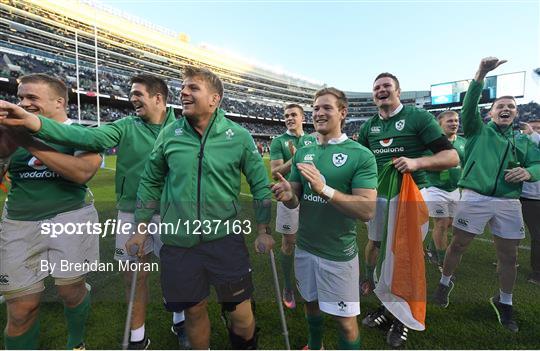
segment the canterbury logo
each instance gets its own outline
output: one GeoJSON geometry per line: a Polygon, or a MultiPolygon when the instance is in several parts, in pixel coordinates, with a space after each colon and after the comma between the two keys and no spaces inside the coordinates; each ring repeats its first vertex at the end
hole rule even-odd
{"type": "Polygon", "coordinates": [[[459,225],[460,224],[462,226],[467,227],[469,222],[469,220],[461,218],[460,217],[457,221],[459,225]]]}
{"type": "Polygon", "coordinates": [[[393,138],[389,138],[391,139],[383,139],[378,142],[381,144],[381,146],[386,147],[390,146],[393,142],[393,138]]]}
{"type": "Polygon", "coordinates": [[[28,165],[30,167],[31,167],[36,170],[43,170],[47,169],[47,166],[41,161],[35,157],[33,157],[29,160],[28,165]]]}

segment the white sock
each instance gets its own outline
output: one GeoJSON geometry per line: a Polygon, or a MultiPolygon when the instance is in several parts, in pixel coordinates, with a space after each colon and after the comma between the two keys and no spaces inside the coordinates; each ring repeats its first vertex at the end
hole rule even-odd
{"type": "Polygon", "coordinates": [[[145,335],[145,328],[144,323],[142,326],[136,329],[132,329],[131,332],[130,341],[133,342],[138,342],[143,340],[145,335]]]}
{"type": "Polygon", "coordinates": [[[446,286],[449,286],[450,284],[451,279],[452,275],[448,276],[445,276],[443,273],[441,276],[440,283],[446,286]]]}
{"type": "Polygon", "coordinates": [[[508,294],[509,293],[504,293],[501,289],[500,292],[500,300],[499,302],[504,304],[511,305],[512,305],[512,293],[508,294]]]}
{"type": "Polygon", "coordinates": [[[173,315],[173,324],[177,324],[184,321],[185,319],[184,311],[180,312],[174,312],[173,315]]]}

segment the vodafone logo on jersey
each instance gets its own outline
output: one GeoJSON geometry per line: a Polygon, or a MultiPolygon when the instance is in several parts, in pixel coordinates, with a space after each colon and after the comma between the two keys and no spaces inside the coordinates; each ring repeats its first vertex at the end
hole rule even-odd
{"type": "Polygon", "coordinates": [[[28,165],[29,166],[36,170],[43,170],[47,169],[47,166],[41,161],[35,157],[33,157],[29,160],[28,165]]]}
{"type": "Polygon", "coordinates": [[[381,146],[385,147],[389,147],[393,142],[393,138],[388,138],[390,139],[383,139],[378,142],[381,144],[381,146]]]}

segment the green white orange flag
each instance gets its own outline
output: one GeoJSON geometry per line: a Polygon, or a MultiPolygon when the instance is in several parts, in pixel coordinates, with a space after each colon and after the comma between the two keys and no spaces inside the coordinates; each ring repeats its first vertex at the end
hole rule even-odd
{"type": "Polygon", "coordinates": [[[425,329],[426,301],[426,285],[423,243],[423,233],[429,223],[428,209],[419,190],[410,173],[401,175],[389,161],[379,176],[378,196],[388,199],[386,203],[386,216],[385,231],[374,276],[376,287],[374,291],[389,312],[409,328],[420,331],[425,329]]]}

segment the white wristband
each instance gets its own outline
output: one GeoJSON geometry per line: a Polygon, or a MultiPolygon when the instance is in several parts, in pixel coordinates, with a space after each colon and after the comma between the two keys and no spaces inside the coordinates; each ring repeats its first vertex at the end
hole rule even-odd
{"type": "Polygon", "coordinates": [[[322,188],[321,194],[328,198],[328,200],[331,200],[333,197],[335,193],[335,189],[327,185],[324,185],[323,190],[322,188]]]}

